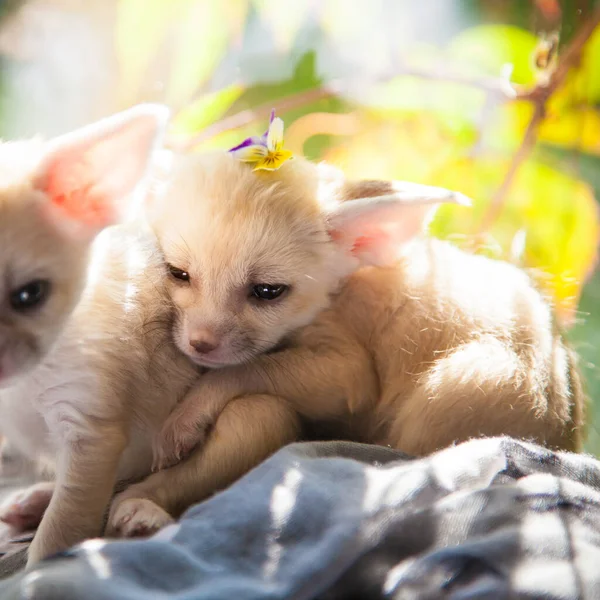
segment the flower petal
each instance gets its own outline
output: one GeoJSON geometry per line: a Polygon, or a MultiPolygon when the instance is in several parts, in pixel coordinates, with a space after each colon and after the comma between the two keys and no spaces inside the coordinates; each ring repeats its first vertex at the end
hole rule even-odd
{"type": "Polygon", "coordinates": [[[278,151],[282,148],[283,144],[283,138],[284,126],[283,122],[281,118],[274,118],[269,127],[267,139],[267,146],[270,152],[274,152],[278,151]]]}
{"type": "Polygon", "coordinates": [[[246,139],[238,145],[230,149],[229,152],[235,152],[240,149],[253,145],[262,145],[266,147],[266,133],[265,136],[253,136],[246,139]]]}
{"type": "Polygon", "coordinates": [[[262,145],[255,144],[250,146],[243,147],[236,150],[232,150],[230,151],[235,157],[241,161],[250,163],[259,161],[263,159],[268,153],[267,148],[262,145]]]}
{"type": "Polygon", "coordinates": [[[269,126],[265,132],[262,136],[262,138],[266,145],[267,138],[269,131],[270,126],[273,121],[275,118],[275,109],[272,109],[272,110],[270,115],[269,126]]]}
{"type": "Polygon", "coordinates": [[[255,171],[259,170],[274,171],[279,169],[285,162],[293,157],[292,152],[287,150],[280,150],[276,152],[269,152],[257,162],[253,170],[255,171]]]}

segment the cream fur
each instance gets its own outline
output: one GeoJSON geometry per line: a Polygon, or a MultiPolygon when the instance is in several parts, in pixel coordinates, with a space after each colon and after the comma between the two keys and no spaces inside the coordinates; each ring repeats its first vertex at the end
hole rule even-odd
{"type": "Polygon", "coordinates": [[[34,187],[33,181],[44,147],[40,141],[4,143],[0,145],[0,374],[0,388],[7,385],[36,365],[52,345],[76,303],[83,287],[88,260],[90,240],[67,236],[46,217],[47,197],[34,187]],[[37,310],[19,313],[11,309],[8,298],[12,291],[36,279],[49,280],[53,287],[47,301],[37,310]]]}
{"type": "MultiPolygon", "coordinates": [[[[157,200],[152,205],[151,228],[138,221],[108,229],[95,241],[87,284],[80,301],[50,352],[31,374],[0,393],[4,431],[23,453],[48,464],[55,473],[55,489],[28,554],[30,563],[102,532],[103,517],[116,484],[138,479],[152,472],[152,444],[168,415],[198,379],[200,369],[175,345],[181,308],[172,299],[178,296],[168,277],[164,259],[173,260],[172,251],[194,245],[206,234],[204,217],[186,195],[155,182],[157,200]],[[171,215],[187,215],[187,219],[162,218],[171,215]],[[191,224],[191,228],[181,231],[176,227],[191,224]]],[[[296,415],[280,400],[258,397],[239,404],[223,416],[222,423],[243,421],[245,433],[236,441],[230,436],[218,443],[218,428],[212,437],[215,445],[213,467],[197,480],[189,480],[167,509],[173,515],[187,507],[187,498],[211,494],[217,485],[224,485],[281,445],[296,438],[296,415]],[[270,417],[253,424],[247,416],[251,413],[270,417]],[[268,433],[271,422],[281,423],[281,432],[268,433]],[[237,454],[248,444],[242,461],[237,454]]],[[[122,513],[111,519],[109,530],[132,536],[163,525],[172,518],[163,511],[151,518],[146,511],[142,525],[135,520],[135,506],[127,516],[128,529],[121,529],[122,513]]],[[[214,422],[223,407],[215,404],[214,412],[205,404],[208,422],[214,422]]],[[[10,521],[15,515],[8,510],[4,520],[10,521]]]]}

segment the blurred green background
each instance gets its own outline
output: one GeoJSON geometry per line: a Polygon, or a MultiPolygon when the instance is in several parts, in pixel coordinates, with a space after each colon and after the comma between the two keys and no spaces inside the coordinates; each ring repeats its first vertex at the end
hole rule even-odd
{"type": "Polygon", "coordinates": [[[229,148],[251,134],[263,133],[272,106],[286,123],[286,147],[314,159],[329,159],[354,177],[386,177],[443,185],[462,191],[476,200],[472,210],[445,205],[432,225],[432,232],[468,249],[515,262],[528,269],[556,307],[557,316],[580,353],[591,397],[588,451],[600,455],[600,383],[599,355],[600,341],[600,276],[595,269],[600,227],[597,200],[600,189],[600,1],[581,0],[163,0],[5,0],[0,3],[0,133],[4,138],[58,134],[141,101],[168,102],[175,114],[169,144],[181,149],[229,148]]]}

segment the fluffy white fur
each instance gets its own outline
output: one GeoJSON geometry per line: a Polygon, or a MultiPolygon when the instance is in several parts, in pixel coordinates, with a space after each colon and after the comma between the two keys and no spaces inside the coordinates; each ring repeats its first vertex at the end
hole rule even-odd
{"type": "Polygon", "coordinates": [[[166,123],[168,112],[164,106],[141,105],[49,141],[21,141],[0,144],[0,303],[0,388],[11,384],[14,379],[36,365],[55,341],[78,300],[85,282],[90,248],[95,236],[105,227],[125,216],[128,198],[145,175],[147,165],[166,123]],[[36,293],[39,302],[15,307],[15,295],[36,293]],[[126,161],[119,156],[125,149],[130,154],[126,161]]]}

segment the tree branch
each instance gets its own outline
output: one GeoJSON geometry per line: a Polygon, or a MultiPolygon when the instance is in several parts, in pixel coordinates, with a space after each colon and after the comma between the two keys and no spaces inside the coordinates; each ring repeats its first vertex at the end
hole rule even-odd
{"type": "Polygon", "coordinates": [[[546,113],[546,104],[551,95],[560,87],[565,80],[569,71],[579,60],[583,47],[596,28],[600,23],[600,8],[594,11],[590,17],[584,24],[562,54],[556,68],[547,84],[540,84],[530,90],[519,93],[518,98],[532,101],[535,107],[534,112],[526,130],[520,146],[513,156],[504,179],[494,196],[487,211],[482,220],[479,232],[480,234],[488,230],[498,218],[502,211],[509,190],[521,165],[528,156],[535,145],[537,130],[546,113]]]}

